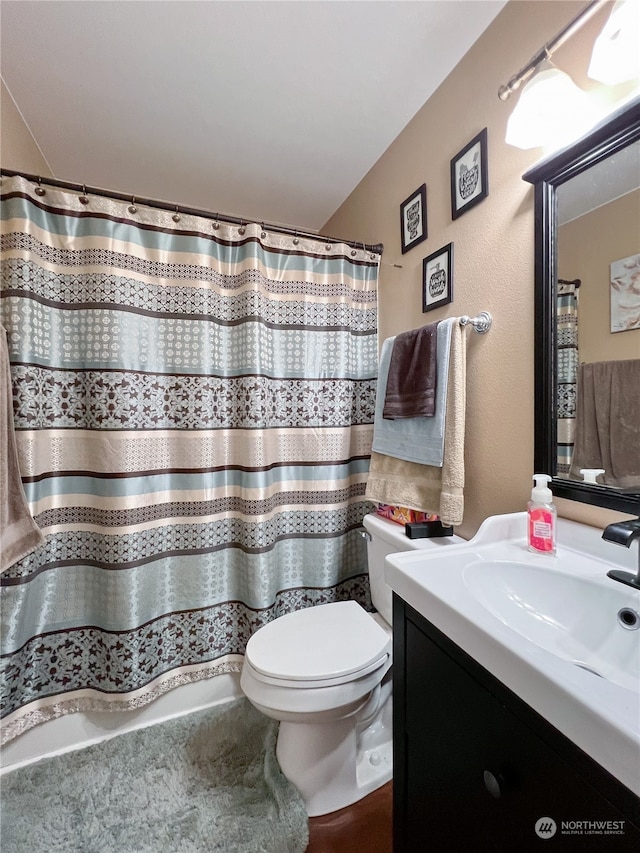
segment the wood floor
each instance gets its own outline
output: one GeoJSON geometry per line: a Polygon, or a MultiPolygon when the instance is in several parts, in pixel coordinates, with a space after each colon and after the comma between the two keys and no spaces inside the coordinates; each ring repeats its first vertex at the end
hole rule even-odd
{"type": "Polygon", "coordinates": [[[385,785],[354,805],[330,814],[309,819],[309,843],[306,853],[392,853],[392,781],[385,785]]]}

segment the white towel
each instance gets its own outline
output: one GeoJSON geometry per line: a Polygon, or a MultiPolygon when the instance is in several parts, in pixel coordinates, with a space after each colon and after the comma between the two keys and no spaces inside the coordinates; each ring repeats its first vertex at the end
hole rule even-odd
{"type": "Polygon", "coordinates": [[[9,358],[5,329],[0,325],[0,573],[28,554],[44,541],[44,537],[31,515],[24,493],[19,471],[13,421],[13,407],[9,358]]]}
{"type": "Polygon", "coordinates": [[[388,338],[383,342],[380,361],[374,423],[373,451],[403,460],[442,468],[444,456],[444,432],[451,343],[451,332],[454,324],[458,322],[455,317],[439,322],[436,335],[437,380],[435,398],[435,412],[432,418],[421,417],[392,420],[383,418],[384,394],[391,355],[395,338],[388,338]]]}

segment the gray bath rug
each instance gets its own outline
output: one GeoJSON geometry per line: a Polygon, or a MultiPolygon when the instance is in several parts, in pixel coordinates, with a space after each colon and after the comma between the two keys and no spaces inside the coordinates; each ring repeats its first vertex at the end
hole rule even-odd
{"type": "Polygon", "coordinates": [[[207,853],[212,850],[227,853],[302,853],[308,844],[308,820],[301,796],[281,772],[274,753],[278,724],[262,716],[244,699],[115,737],[110,740],[25,767],[4,775],[1,781],[1,853],[207,853]]]}

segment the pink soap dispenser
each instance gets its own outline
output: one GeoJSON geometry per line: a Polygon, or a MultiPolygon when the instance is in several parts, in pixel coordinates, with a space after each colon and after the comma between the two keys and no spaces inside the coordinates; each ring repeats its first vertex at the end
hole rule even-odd
{"type": "Polygon", "coordinates": [[[527,505],[528,521],[528,547],[531,552],[554,555],[556,550],[556,522],[557,512],[553,500],[553,495],[547,484],[551,481],[551,477],[545,474],[535,474],[533,478],[536,484],[531,493],[531,498],[527,505]]]}

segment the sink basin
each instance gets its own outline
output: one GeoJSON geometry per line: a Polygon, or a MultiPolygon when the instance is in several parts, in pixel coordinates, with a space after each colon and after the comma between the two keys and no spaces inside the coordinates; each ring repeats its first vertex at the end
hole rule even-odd
{"type": "Polygon", "coordinates": [[[476,560],[466,565],[463,571],[463,582],[480,604],[507,626],[538,646],[599,676],[629,689],[638,690],[640,675],[640,605],[638,593],[610,580],[575,576],[556,569],[551,570],[524,562],[508,561],[476,560]]]}

